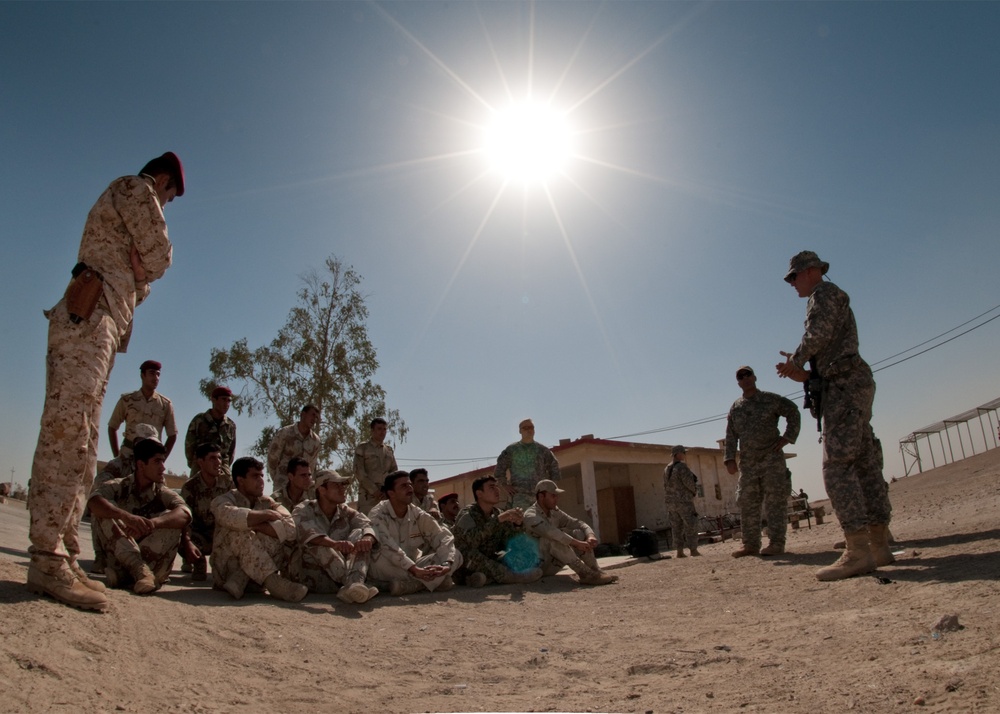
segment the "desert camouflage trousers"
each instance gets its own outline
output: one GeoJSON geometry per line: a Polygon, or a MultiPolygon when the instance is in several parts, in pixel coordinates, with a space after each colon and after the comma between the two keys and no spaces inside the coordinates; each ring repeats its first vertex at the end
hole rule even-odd
{"type": "MultiPolygon", "coordinates": [[[[289,579],[304,585],[313,593],[329,594],[337,592],[341,586],[356,583],[364,583],[368,575],[371,553],[359,554],[353,558],[327,546],[297,545],[292,552],[287,571],[289,579]]],[[[361,529],[354,529],[346,539],[354,543],[364,535],[361,529]]]]}
{"type": "MultiPolygon", "coordinates": [[[[383,582],[401,581],[406,582],[419,582],[429,591],[433,592],[443,581],[447,577],[458,570],[463,564],[462,554],[456,549],[454,562],[450,573],[431,580],[423,580],[415,577],[406,570],[390,562],[385,558],[377,557],[372,561],[369,573],[371,578],[376,581],[383,582]]],[[[419,557],[414,563],[419,567],[425,567],[437,564],[435,552],[419,557]]]]}
{"type": "MultiPolygon", "coordinates": [[[[540,566],[545,576],[556,575],[564,566],[568,566],[578,574],[587,574],[587,570],[600,570],[593,550],[589,550],[581,554],[570,545],[561,543],[548,538],[539,538],[540,566]]],[[[586,540],[587,535],[580,528],[571,532],[572,537],[578,540],[586,540]]]]}
{"type": "Polygon", "coordinates": [[[139,558],[152,570],[158,581],[165,581],[172,569],[181,539],[181,529],[158,529],[138,541],[128,536],[119,528],[115,527],[115,519],[95,518],[92,525],[99,546],[105,554],[107,566],[129,573],[131,564],[136,562],[135,557],[139,558]]]}
{"type": "Polygon", "coordinates": [[[874,433],[870,424],[875,390],[875,385],[869,366],[862,365],[823,384],[823,475],[825,488],[844,531],[851,532],[873,525],[889,524],[891,516],[891,507],[888,496],[888,490],[882,473],[880,449],[876,448],[874,433]]]}
{"type": "Polygon", "coordinates": [[[668,507],[668,518],[670,522],[672,545],[676,551],[684,548],[696,549],[698,541],[698,517],[693,503],[668,507]]]}
{"type": "Polygon", "coordinates": [[[243,532],[229,534],[225,541],[225,545],[220,544],[212,553],[210,561],[214,585],[221,588],[229,577],[238,570],[242,570],[256,583],[263,584],[267,577],[284,569],[287,565],[290,549],[276,538],[250,530],[243,532]]]}
{"type": "Polygon", "coordinates": [[[102,404],[119,342],[118,331],[111,317],[99,309],[84,323],[74,324],[70,320],[63,300],[49,314],[48,344],[46,362],[46,393],[37,445],[33,460],[29,495],[31,555],[33,564],[43,567],[56,567],[53,562],[75,557],[80,553],[79,527],[88,495],[96,473],[98,438],[102,404]]]}
{"type": "Polygon", "coordinates": [[[787,504],[790,488],[785,460],[782,453],[769,450],[741,452],[739,465],[740,473],[737,491],[737,503],[740,509],[743,545],[751,549],[759,549],[761,544],[761,522],[762,506],[767,523],[768,536],[771,543],[784,544],[786,540],[787,520],[787,504]]]}

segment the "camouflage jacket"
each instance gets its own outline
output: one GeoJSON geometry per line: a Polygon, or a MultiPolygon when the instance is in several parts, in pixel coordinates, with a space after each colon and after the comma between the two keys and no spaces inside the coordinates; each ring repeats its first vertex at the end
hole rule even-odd
{"type": "Polygon", "coordinates": [[[591,527],[583,521],[571,516],[558,508],[553,508],[547,515],[537,502],[525,511],[523,525],[525,531],[530,535],[538,539],[547,538],[566,545],[574,538],[571,534],[573,530],[581,530],[586,538],[595,536],[591,527]]]}
{"type": "Polygon", "coordinates": [[[228,475],[235,457],[236,424],[226,415],[221,421],[216,421],[209,410],[195,416],[190,423],[185,437],[185,454],[193,477],[197,472],[195,457],[195,452],[198,445],[215,443],[220,447],[224,469],[228,475]]]}
{"type": "Polygon", "coordinates": [[[287,480],[285,475],[289,461],[295,457],[301,457],[309,463],[311,469],[315,467],[321,445],[320,437],[310,429],[309,435],[303,436],[296,423],[276,430],[268,447],[267,462],[268,473],[272,482],[276,484],[287,480]]]}
{"type": "Polygon", "coordinates": [[[454,531],[456,545],[467,563],[474,562],[477,553],[492,559],[507,548],[508,541],[523,530],[515,524],[498,521],[500,510],[494,507],[490,514],[485,514],[476,502],[463,508],[458,514],[454,531]]]}
{"type": "Polygon", "coordinates": [[[195,476],[184,483],[181,489],[181,496],[192,512],[191,530],[200,533],[210,542],[215,529],[215,517],[211,509],[212,503],[215,499],[233,489],[233,483],[230,477],[225,474],[220,474],[212,488],[207,485],[201,475],[195,476]]]}
{"type": "Polygon", "coordinates": [[[815,357],[817,367],[822,377],[828,379],[848,371],[862,363],[859,354],[859,341],[855,317],[850,305],[850,297],[832,282],[820,282],[808,298],[805,323],[805,331],[800,344],[792,355],[792,362],[798,366],[805,368],[810,358],[815,357]]]}
{"type": "Polygon", "coordinates": [[[668,510],[688,505],[693,505],[693,499],[697,492],[697,478],[685,462],[679,461],[674,461],[664,469],[664,487],[666,506],[668,510]]]}
{"type": "Polygon", "coordinates": [[[419,558],[430,553],[435,553],[435,564],[453,563],[455,559],[454,537],[429,514],[415,505],[409,504],[405,517],[397,518],[389,500],[384,500],[375,506],[369,514],[380,545],[379,558],[384,559],[401,570],[405,571],[412,567],[419,558]]]}
{"type": "Polygon", "coordinates": [[[140,390],[134,392],[122,394],[117,402],[107,426],[116,431],[124,421],[125,431],[123,438],[123,446],[132,446],[135,438],[134,429],[139,424],[147,424],[156,429],[158,435],[165,431],[168,437],[177,434],[177,430],[172,401],[158,392],[154,392],[152,397],[147,400],[140,390]]]}
{"type": "Polygon", "coordinates": [[[370,440],[356,447],[354,459],[354,473],[360,490],[371,497],[377,498],[386,475],[398,469],[393,450],[387,444],[376,444],[370,440]]]}
{"type": "Polygon", "coordinates": [[[749,397],[741,397],[734,402],[729,411],[726,432],[724,461],[735,460],[738,448],[740,452],[770,450],[779,438],[778,424],[781,417],[786,419],[786,427],[783,436],[790,443],[794,443],[799,435],[801,419],[798,407],[789,399],[773,393],[762,391],[757,391],[749,397]]]}
{"type": "MultiPolygon", "coordinates": [[[[524,443],[518,440],[506,447],[499,455],[495,469],[494,476],[500,484],[509,484],[516,495],[527,501],[534,501],[534,488],[540,480],[549,479],[557,482],[560,478],[560,472],[557,460],[548,448],[537,442],[524,443]],[[508,480],[508,470],[510,475],[508,480]]],[[[526,506],[531,504],[524,502],[526,506]]]]}
{"type": "Polygon", "coordinates": [[[190,510],[183,500],[176,492],[162,484],[155,484],[143,491],[139,491],[134,474],[127,477],[106,481],[95,490],[93,495],[102,497],[119,508],[129,513],[151,519],[181,506],[190,516],[190,510]]]}
{"type": "Polygon", "coordinates": [[[362,513],[344,504],[339,504],[332,518],[327,517],[320,507],[318,500],[306,500],[298,505],[293,512],[293,516],[298,543],[303,546],[318,538],[327,537],[335,541],[355,540],[349,537],[353,531],[360,531],[358,538],[368,535],[378,538],[369,518],[362,513]]]}

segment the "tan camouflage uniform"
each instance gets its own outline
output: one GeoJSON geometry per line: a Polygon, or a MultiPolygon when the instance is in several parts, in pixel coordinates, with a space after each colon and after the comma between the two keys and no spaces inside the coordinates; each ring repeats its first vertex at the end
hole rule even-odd
{"type": "Polygon", "coordinates": [[[215,483],[214,487],[209,487],[200,474],[185,482],[181,489],[181,496],[192,512],[192,520],[189,526],[189,534],[192,542],[206,556],[212,554],[215,526],[215,517],[212,511],[212,504],[215,499],[229,492],[234,486],[231,478],[224,474],[220,474],[215,483]]]}
{"type": "Polygon", "coordinates": [[[870,424],[875,392],[875,383],[870,367],[858,354],[859,343],[856,323],[848,295],[832,282],[819,282],[808,299],[804,337],[790,360],[799,367],[808,369],[809,358],[815,357],[817,368],[822,378],[822,401],[823,475],[825,487],[844,532],[854,532],[872,525],[888,525],[891,518],[891,506],[880,462],[880,450],[876,447],[873,429],[870,424]]]}
{"type": "Polygon", "coordinates": [[[255,583],[262,584],[271,575],[286,568],[288,551],[284,545],[295,540],[295,525],[288,511],[267,496],[261,496],[252,506],[246,496],[233,489],[212,501],[211,509],[215,517],[215,529],[212,554],[210,561],[215,586],[221,589],[229,576],[242,569],[255,583]],[[273,510],[281,514],[281,519],[269,522],[277,534],[277,538],[251,530],[248,524],[248,516],[251,511],[273,510]]]}
{"type": "Polygon", "coordinates": [[[453,531],[457,548],[463,557],[465,570],[470,574],[478,572],[484,573],[493,581],[502,582],[512,570],[503,561],[503,556],[511,539],[523,532],[522,527],[509,522],[501,522],[498,518],[501,512],[499,508],[494,507],[490,514],[485,514],[477,503],[472,503],[461,510],[456,518],[456,525],[453,531]]]}
{"type": "Polygon", "coordinates": [[[194,478],[201,473],[194,455],[198,446],[204,444],[217,444],[220,448],[222,459],[222,470],[227,476],[231,476],[231,466],[235,458],[236,425],[229,417],[224,415],[221,421],[216,421],[209,410],[195,416],[190,423],[185,437],[185,453],[190,472],[190,477],[194,478]]]}
{"type": "Polygon", "coordinates": [[[124,421],[125,429],[120,453],[126,451],[131,452],[135,439],[135,427],[139,424],[148,424],[156,430],[157,438],[161,438],[164,429],[168,437],[176,435],[177,431],[172,401],[155,390],[150,399],[146,399],[141,390],[122,394],[116,404],[108,423],[109,428],[116,432],[124,421]]]}
{"type": "Polygon", "coordinates": [[[541,559],[540,566],[546,576],[554,575],[567,565],[575,572],[584,577],[591,574],[593,570],[600,570],[595,554],[591,549],[581,554],[569,544],[572,539],[584,541],[596,535],[588,524],[581,520],[573,517],[556,507],[551,510],[547,516],[537,501],[524,512],[523,528],[526,532],[538,540],[541,559]]]}
{"type": "Polygon", "coordinates": [[[737,502],[740,508],[744,547],[759,551],[761,539],[760,532],[762,503],[767,522],[769,541],[773,544],[785,545],[787,526],[787,500],[790,488],[784,454],[773,449],[779,438],[778,426],[779,418],[784,417],[787,423],[783,437],[790,443],[795,443],[799,433],[801,419],[797,406],[788,399],[776,394],[759,390],[749,397],[740,397],[733,404],[728,415],[724,461],[736,460],[738,443],[739,449],[739,480],[737,492],[737,502]]]}
{"type": "MultiPolygon", "coordinates": [[[[112,480],[131,476],[135,471],[135,464],[130,449],[127,454],[123,451],[119,451],[119,456],[108,461],[103,469],[96,476],[89,495],[93,495],[102,484],[112,480]]],[[[105,564],[107,554],[100,540],[97,526],[92,526],[91,530],[93,547],[95,555],[95,564],[105,564]]]]}
{"type": "MultiPolygon", "coordinates": [[[[103,518],[93,518],[100,545],[107,558],[106,565],[128,573],[127,563],[131,553],[137,553],[153,572],[158,582],[164,582],[169,575],[180,543],[182,529],[157,529],[138,542],[114,526],[115,519],[103,518]]],[[[94,491],[94,495],[102,497],[119,508],[129,513],[151,519],[180,507],[190,514],[190,509],[176,492],[162,484],[154,484],[145,491],[139,492],[134,475],[104,482],[94,491]]]]}
{"type": "Polygon", "coordinates": [[[674,547],[679,550],[686,547],[695,550],[698,542],[697,514],[693,500],[697,492],[697,478],[684,461],[673,461],[664,471],[665,504],[671,526],[671,533],[674,547]]]}
{"type": "Polygon", "coordinates": [[[29,499],[32,565],[51,575],[61,570],[67,558],[75,559],[80,552],[79,525],[96,470],[98,437],[102,404],[116,352],[125,352],[131,329],[134,309],[149,293],[149,283],[162,277],[171,263],[172,251],[163,214],[150,177],[128,176],[115,180],[96,202],[87,218],[77,258],[104,276],[103,296],[89,320],[76,324],[71,322],[63,299],[45,314],[49,321],[48,348],[46,363],[46,396],[32,469],[29,499]],[[133,245],[138,250],[147,279],[144,283],[136,283],[129,256],[133,245]]]}
{"type": "Polygon", "coordinates": [[[434,591],[450,573],[428,581],[416,578],[407,571],[412,566],[448,565],[453,571],[462,566],[462,554],[456,550],[452,534],[438,523],[430,514],[410,503],[405,517],[397,518],[389,500],[384,500],[373,508],[370,515],[380,546],[371,566],[370,577],[377,581],[395,581],[418,582],[430,591],[434,591]]]}
{"type": "Polygon", "coordinates": [[[292,555],[288,571],[290,580],[306,585],[310,592],[323,593],[335,593],[342,586],[364,582],[368,572],[371,555],[378,547],[376,543],[372,552],[354,556],[352,564],[348,567],[351,556],[346,556],[330,547],[310,544],[324,535],[332,540],[356,542],[366,535],[378,537],[368,517],[345,504],[339,504],[333,518],[327,518],[320,507],[318,500],[308,500],[298,505],[293,513],[297,534],[297,544],[292,555]]]}
{"type": "Polygon", "coordinates": [[[302,496],[295,500],[292,499],[288,492],[288,485],[287,482],[285,486],[271,494],[271,498],[284,507],[292,514],[296,507],[301,503],[311,498],[315,498],[315,488],[308,489],[302,496]]]}
{"type": "Polygon", "coordinates": [[[547,479],[557,481],[561,478],[558,463],[550,449],[537,442],[525,443],[518,441],[507,446],[499,456],[495,467],[494,476],[500,484],[507,484],[514,493],[508,507],[515,507],[525,509],[535,503],[535,487],[540,480],[547,479]]]}
{"type": "Polygon", "coordinates": [[[318,435],[312,429],[307,436],[303,437],[296,423],[276,430],[268,448],[267,461],[268,473],[276,491],[283,489],[288,482],[287,467],[290,460],[295,457],[301,457],[309,463],[310,469],[314,468],[319,454],[321,443],[318,435]]]}
{"type": "Polygon", "coordinates": [[[398,469],[392,448],[385,444],[377,444],[370,440],[356,447],[354,461],[354,473],[359,489],[358,507],[361,512],[368,513],[379,501],[381,497],[381,488],[386,475],[398,469]]]}

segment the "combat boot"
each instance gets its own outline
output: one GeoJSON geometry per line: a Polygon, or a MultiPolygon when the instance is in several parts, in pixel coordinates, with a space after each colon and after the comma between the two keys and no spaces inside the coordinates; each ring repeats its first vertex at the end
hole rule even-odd
{"type": "Polygon", "coordinates": [[[702,554],[698,551],[697,547],[693,547],[691,548],[690,549],[690,555],[694,557],[702,556],[700,555],[702,554]]]}
{"type": "Polygon", "coordinates": [[[771,540],[767,546],[760,550],[760,555],[765,556],[781,555],[785,553],[785,547],[783,543],[772,541],[771,540]]]}
{"type": "Polygon", "coordinates": [[[160,585],[157,581],[152,571],[142,559],[139,553],[122,550],[122,556],[118,558],[120,563],[134,579],[133,592],[140,595],[150,594],[158,589],[160,585]]]}
{"type": "Polygon", "coordinates": [[[466,584],[468,587],[479,588],[483,587],[488,583],[489,579],[485,573],[479,572],[474,572],[466,578],[466,584]]]}
{"type": "Polygon", "coordinates": [[[450,591],[454,586],[454,581],[451,575],[447,575],[437,587],[434,592],[443,592],[450,591]]]}
{"type": "Polygon", "coordinates": [[[817,579],[821,581],[834,581],[873,571],[876,566],[871,553],[868,529],[864,528],[850,533],[845,532],[846,549],[843,555],[832,565],[822,568],[816,572],[817,579]]]}
{"type": "Polygon", "coordinates": [[[90,579],[79,564],[75,558],[69,561],[69,567],[71,571],[84,586],[98,593],[106,593],[106,586],[101,582],[90,579]]]}
{"type": "Polygon", "coordinates": [[[731,553],[731,556],[735,558],[739,558],[751,556],[756,556],[761,554],[759,547],[754,547],[744,544],[741,548],[731,553]]]}
{"type": "Polygon", "coordinates": [[[891,551],[889,544],[889,529],[887,524],[880,524],[878,525],[869,525],[868,529],[870,541],[870,550],[876,566],[885,566],[894,563],[895,559],[891,551]]]}
{"type": "Polygon", "coordinates": [[[64,604],[86,610],[105,611],[109,605],[106,595],[86,587],[68,568],[64,566],[51,573],[44,572],[42,568],[33,563],[29,565],[27,576],[27,587],[29,591],[41,595],[47,595],[64,604]]]}
{"type": "Polygon", "coordinates": [[[207,580],[207,559],[203,556],[201,559],[197,560],[192,563],[191,579],[195,582],[202,582],[207,580]]]}
{"type": "Polygon", "coordinates": [[[618,576],[612,575],[599,569],[588,569],[589,572],[583,573],[578,573],[580,583],[584,585],[591,585],[596,586],[610,584],[614,583],[618,581],[618,576]]]}
{"type": "Polygon", "coordinates": [[[289,602],[300,602],[308,592],[307,586],[288,580],[276,572],[268,576],[264,582],[264,586],[273,597],[289,602]]]}
{"type": "Polygon", "coordinates": [[[242,598],[249,581],[249,576],[241,569],[236,569],[225,581],[222,586],[224,590],[230,594],[234,599],[238,600],[242,598]]]}
{"type": "Polygon", "coordinates": [[[683,549],[678,549],[676,552],[676,558],[684,558],[689,557],[684,553],[683,549]]]}
{"type": "Polygon", "coordinates": [[[417,593],[425,589],[423,583],[417,580],[395,580],[390,582],[390,595],[398,597],[417,593]]]}
{"type": "Polygon", "coordinates": [[[539,568],[534,568],[522,573],[510,570],[506,570],[500,581],[502,584],[524,584],[534,582],[540,579],[543,575],[543,571],[539,568]]]}

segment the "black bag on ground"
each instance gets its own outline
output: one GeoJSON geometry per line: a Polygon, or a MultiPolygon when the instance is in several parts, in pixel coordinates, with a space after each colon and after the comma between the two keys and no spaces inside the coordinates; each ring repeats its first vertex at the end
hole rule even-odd
{"type": "Polygon", "coordinates": [[[627,552],[633,557],[649,557],[659,553],[659,547],[658,539],[655,533],[644,527],[640,527],[631,531],[625,547],[627,552]]]}

